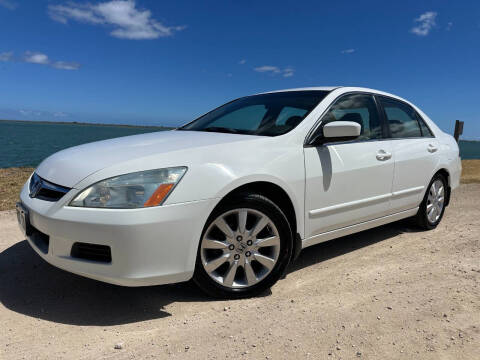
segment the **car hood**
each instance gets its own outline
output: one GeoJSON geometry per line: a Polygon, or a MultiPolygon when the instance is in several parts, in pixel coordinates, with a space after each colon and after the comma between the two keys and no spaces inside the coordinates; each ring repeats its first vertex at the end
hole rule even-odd
{"type": "Polygon", "coordinates": [[[105,168],[138,159],[147,158],[157,155],[163,155],[180,151],[198,152],[200,148],[236,142],[247,141],[260,138],[255,136],[207,132],[187,131],[163,131],[159,132],[136,135],[89,143],[69,148],[58,152],[45,159],[38,167],[36,171],[39,176],[53,183],[67,187],[73,187],[83,179],[92,174],[105,168]]]}

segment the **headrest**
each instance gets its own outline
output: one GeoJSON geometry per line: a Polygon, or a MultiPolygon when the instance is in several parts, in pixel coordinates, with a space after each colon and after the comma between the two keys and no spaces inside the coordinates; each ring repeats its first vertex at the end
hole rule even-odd
{"type": "Polygon", "coordinates": [[[347,113],[340,118],[339,121],[349,121],[358,123],[361,127],[361,133],[363,133],[363,123],[361,115],[358,113],[347,113]]]}
{"type": "Polygon", "coordinates": [[[389,120],[389,123],[392,136],[403,133],[404,131],[405,126],[404,125],[401,121],[397,120],[389,120]]]}
{"type": "Polygon", "coordinates": [[[302,120],[302,117],[300,116],[292,116],[286,120],[285,125],[286,125],[292,128],[296,127],[302,120]]]}

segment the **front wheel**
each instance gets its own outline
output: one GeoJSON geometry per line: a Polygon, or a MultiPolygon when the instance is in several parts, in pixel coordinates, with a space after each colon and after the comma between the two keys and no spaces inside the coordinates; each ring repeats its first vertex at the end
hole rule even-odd
{"type": "Polygon", "coordinates": [[[225,298],[239,298],[257,295],[270,287],[283,275],[291,257],[292,249],[292,239],[291,230],[287,219],[278,206],[264,196],[256,194],[244,194],[234,198],[215,209],[208,219],[200,241],[197,257],[196,267],[193,279],[200,288],[211,296],[225,298]]]}
{"type": "Polygon", "coordinates": [[[434,229],[440,222],[444,214],[447,189],[447,181],[444,176],[440,174],[436,174],[431,181],[427,191],[415,218],[418,225],[422,228],[428,230],[434,229]]]}

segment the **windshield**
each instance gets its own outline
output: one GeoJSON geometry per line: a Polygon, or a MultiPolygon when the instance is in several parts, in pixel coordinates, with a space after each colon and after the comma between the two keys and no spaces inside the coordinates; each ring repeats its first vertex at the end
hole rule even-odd
{"type": "Polygon", "coordinates": [[[287,133],[298,125],[325,97],[329,91],[291,91],[287,92],[272,93],[250,96],[238,99],[224,105],[214,110],[186,125],[178,129],[181,130],[222,132],[244,134],[268,136],[275,136],[287,133]]]}

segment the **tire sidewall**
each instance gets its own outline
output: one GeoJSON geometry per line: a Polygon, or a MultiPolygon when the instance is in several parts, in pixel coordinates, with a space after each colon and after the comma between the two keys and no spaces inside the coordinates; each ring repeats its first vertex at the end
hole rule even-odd
{"type": "Polygon", "coordinates": [[[420,211],[421,221],[425,228],[430,229],[435,229],[438,225],[442,219],[445,211],[446,206],[446,202],[447,186],[448,186],[447,181],[444,176],[440,174],[436,174],[432,179],[429,184],[426,191],[423,201],[419,210],[420,211]],[[444,188],[444,198],[445,196],[444,202],[441,213],[437,221],[433,223],[429,221],[426,210],[428,199],[429,192],[432,185],[436,180],[440,180],[443,184],[444,188]]]}
{"type": "Polygon", "coordinates": [[[258,294],[270,288],[285,272],[291,258],[293,246],[292,235],[291,229],[287,219],[279,207],[266,197],[255,194],[244,194],[236,197],[229,201],[220,204],[216,207],[207,220],[201,235],[198,248],[194,275],[193,280],[199,287],[210,295],[217,297],[234,298],[239,298],[253,296],[258,294]],[[277,228],[280,239],[280,249],[278,259],[273,269],[266,277],[256,284],[250,287],[234,289],[225,287],[216,282],[208,275],[203,266],[200,253],[202,240],[206,231],[214,220],[222,214],[240,208],[248,208],[259,211],[267,215],[277,228]]]}

